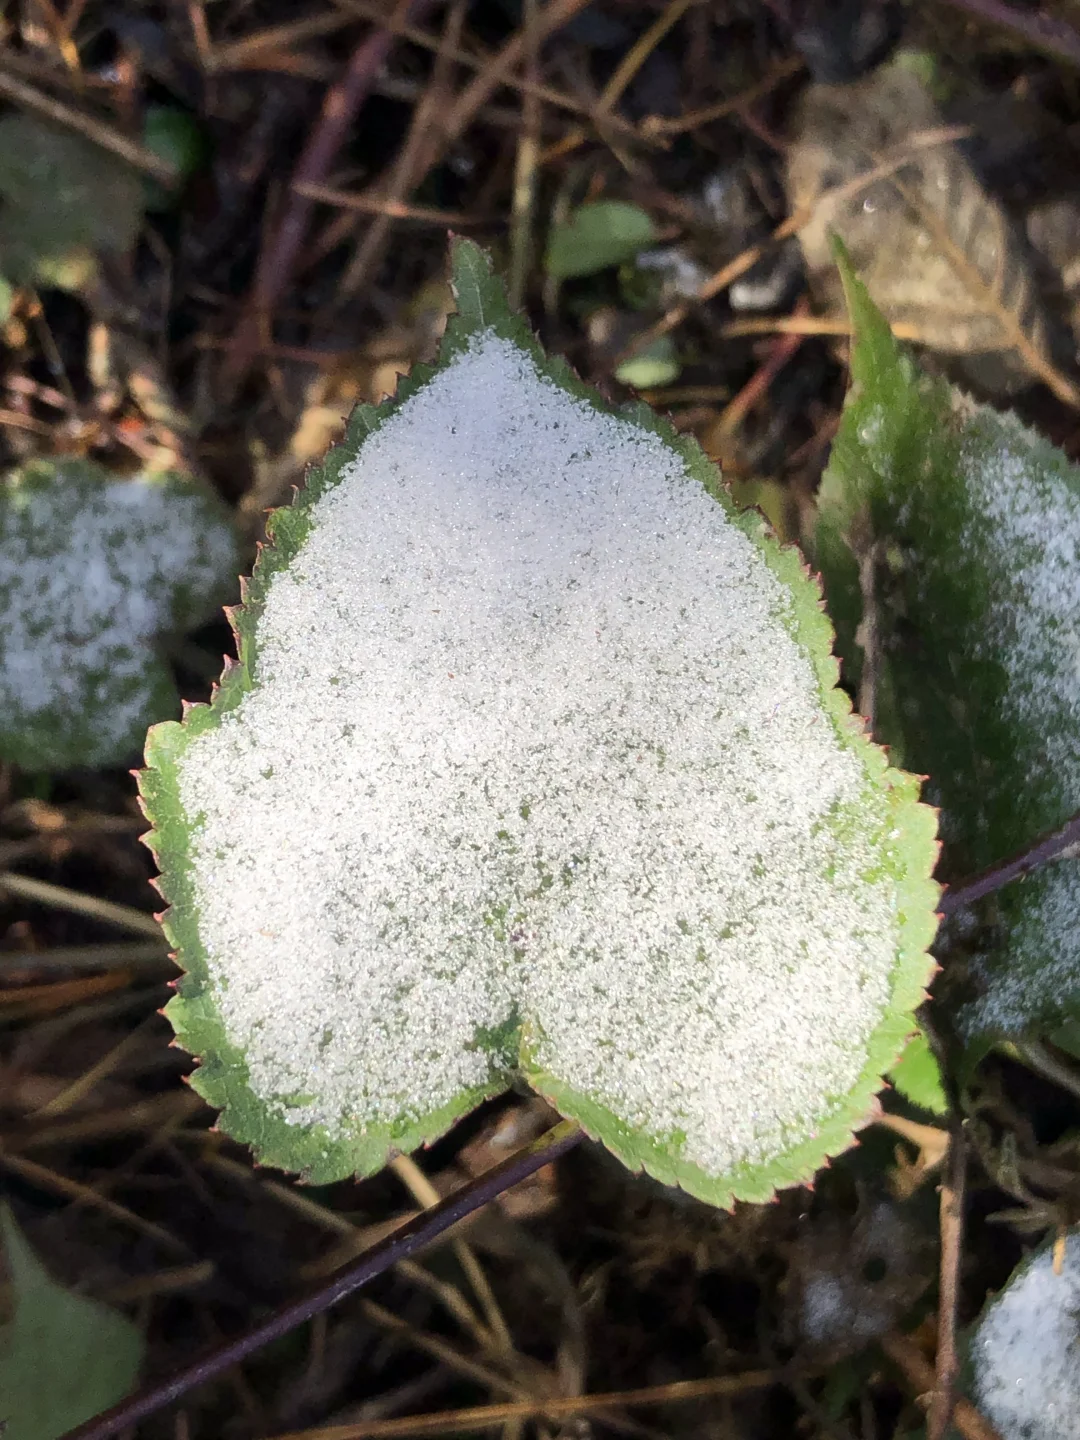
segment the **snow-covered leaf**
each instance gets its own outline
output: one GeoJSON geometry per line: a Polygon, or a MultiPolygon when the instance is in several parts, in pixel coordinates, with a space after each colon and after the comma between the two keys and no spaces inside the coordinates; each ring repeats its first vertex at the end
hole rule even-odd
{"type": "Polygon", "coordinates": [[[0,659],[0,757],[32,770],[117,764],[137,754],[147,725],[178,710],[178,698],[167,666],[153,648],[159,634],[195,625],[225,597],[237,564],[236,541],[224,508],[207,492],[174,473],[119,480],[89,461],[36,461],[0,480],[0,659]]]}
{"type": "Polygon", "coordinates": [[[545,263],[548,274],[558,280],[590,275],[633,258],[655,240],[656,232],[650,216],[638,206],[616,200],[599,200],[579,206],[564,223],[555,225],[551,234],[545,263]]]}
{"type": "MultiPolygon", "coordinates": [[[[924,375],[898,345],[861,284],[842,260],[854,330],[851,389],[820,496],[814,543],[843,657],[856,684],[867,679],[863,644],[871,637],[877,737],[890,745],[895,761],[931,776],[926,797],[943,805],[942,831],[952,878],[1008,858],[1080,808],[1080,473],[1058,450],[1010,416],[977,405],[943,382],[924,375]],[[870,575],[871,606],[863,605],[870,575]]],[[[1080,1006],[1080,873],[1076,859],[1064,859],[998,894],[979,914],[970,967],[978,993],[960,1016],[968,1032],[1017,1034],[1059,1023],[1080,1006]]]]}
{"type": "Polygon", "coordinates": [[[11,1319],[0,1328],[0,1420],[5,1440],[53,1440],[123,1398],[134,1385],[145,1349],[140,1332],[127,1318],[96,1300],[71,1292],[53,1281],[19,1230],[6,1204],[0,1208],[0,1237],[3,1243],[3,1261],[11,1289],[11,1319]]]}
{"type": "Polygon", "coordinates": [[[1080,1228],[1074,1227],[1059,1242],[1049,1242],[1018,1267],[1003,1290],[991,1301],[973,1329],[968,1345],[967,1386],[973,1401],[1005,1440],[1063,1440],[1077,1433],[1080,1400],[1080,1228]]]}
{"type": "Polygon", "coordinates": [[[720,1204],[799,1181],[846,1144],[914,1024],[934,928],[934,820],[911,777],[887,767],[836,687],[830,628],[798,554],[771,541],[759,515],[736,512],[704,455],[643,407],[615,414],[534,344],[475,245],[458,242],[453,260],[457,304],[436,369],[417,368],[392,404],[355,411],[344,442],[313,472],[294,506],[277,512],[237,621],[240,655],[212,703],[151,731],[141,786],[170,907],[165,925],[187,973],[168,1011],[182,1043],[203,1060],[193,1083],[264,1160],[326,1180],[379,1168],[390,1153],[438,1137],[458,1116],[520,1076],[632,1166],[720,1204]]]}

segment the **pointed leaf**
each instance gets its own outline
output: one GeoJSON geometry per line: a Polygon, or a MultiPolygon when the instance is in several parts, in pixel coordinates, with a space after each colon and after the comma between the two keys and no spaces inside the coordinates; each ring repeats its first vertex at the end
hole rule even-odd
{"type": "Polygon", "coordinates": [[[898,1093],[913,1104],[939,1115],[947,1113],[948,1103],[943,1084],[939,1065],[924,1033],[920,1030],[908,1043],[900,1059],[889,1072],[889,1078],[898,1093]]]}
{"type": "Polygon", "coordinates": [[[362,409],[292,507],[277,512],[238,619],[240,658],[212,704],[151,732],[141,784],[170,909],[166,926],[188,973],[168,1011],[183,1044],[203,1059],[194,1084],[265,1160],[324,1179],[377,1169],[390,1153],[436,1137],[469,1108],[521,1076],[631,1165],[721,1204],[798,1181],[846,1144],[912,1026],[934,927],[933,814],[917,803],[917,787],[865,740],[836,681],[829,626],[799,556],[770,540],[760,516],[737,513],[700,450],[642,407],[616,414],[537,349],[476,246],[459,241],[453,258],[458,305],[435,370],[417,369],[388,406],[362,409]]]}
{"type": "Polygon", "coordinates": [[[144,1350],[141,1334],[128,1319],[104,1304],[65,1289],[51,1279],[18,1228],[7,1205],[0,1207],[0,1233],[13,1302],[12,1320],[0,1328],[0,1415],[5,1440],[53,1440],[123,1398],[134,1387],[144,1350]]]}
{"type": "MultiPolygon", "coordinates": [[[[1076,658],[1080,632],[1080,471],[1037,434],[921,373],[898,344],[841,256],[854,330],[852,385],[820,497],[814,544],[844,656],[855,681],[863,674],[864,600],[858,564],[871,562],[876,577],[872,629],[877,632],[877,734],[906,765],[930,775],[927,796],[944,807],[943,831],[952,875],[966,875],[1009,857],[1080,810],[1080,694],[1076,658]]],[[[1080,876],[1075,859],[1065,859],[999,894],[983,912],[972,968],[982,994],[961,1016],[968,1031],[1016,1034],[1061,1022],[1080,1008],[1080,876]]]]}

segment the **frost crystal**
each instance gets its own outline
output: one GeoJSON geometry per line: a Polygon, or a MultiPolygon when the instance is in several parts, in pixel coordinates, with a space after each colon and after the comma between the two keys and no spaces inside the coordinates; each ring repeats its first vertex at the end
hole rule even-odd
{"type": "Polygon", "coordinates": [[[236,568],[235,539],[225,519],[209,496],[176,476],[118,480],[86,461],[41,462],[9,477],[0,487],[0,605],[5,620],[0,638],[0,753],[31,769],[116,763],[138,752],[145,727],[177,703],[169,678],[152,651],[154,639],[176,621],[188,624],[201,618],[236,568]]]}
{"type": "Polygon", "coordinates": [[[310,527],[295,559],[272,578],[256,631],[254,688],[180,754],[179,795],[193,833],[192,878],[215,1004],[256,1094],[293,1125],[320,1124],[330,1137],[431,1114],[516,1067],[547,1074],[714,1174],[805,1142],[857,1081],[889,996],[898,949],[896,885],[881,858],[891,842],[889,802],[823,707],[820,684],[794,632],[791,597],[755,546],[656,434],[576,399],[539,372],[527,354],[489,331],[477,337],[387,418],[310,510],[310,527]]]}
{"type": "Polygon", "coordinates": [[[1060,1274],[1055,1273],[1053,1246],[1043,1250],[1011,1280],[980,1320],[971,1345],[975,1401],[1005,1440],[1060,1440],[1075,1434],[1080,1401],[1080,1235],[1075,1229],[1067,1237],[1060,1274]]]}

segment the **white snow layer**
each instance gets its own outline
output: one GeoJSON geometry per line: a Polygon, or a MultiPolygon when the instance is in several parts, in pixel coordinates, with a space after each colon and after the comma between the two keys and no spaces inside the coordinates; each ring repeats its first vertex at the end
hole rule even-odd
{"type": "Polygon", "coordinates": [[[194,884],[213,985],[228,1036],[246,1053],[253,1090],[293,1124],[320,1123],[332,1136],[429,1114],[490,1079],[490,1058],[477,1040],[520,1014],[535,1063],[712,1173],[769,1156],[808,1136],[857,1079],[887,998],[897,952],[895,887],[880,866],[888,806],[824,713],[809,659],[789,633],[790,597],[750,542],[659,437],[564,393],[512,344],[483,334],[380,427],[336,486],[318,499],[300,556],[273,578],[258,629],[257,688],[186,750],[179,773],[182,802],[195,827],[194,884]]]}
{"type": "Polygon", "coordinates": [[[991,1304],[978,1326],[971,1346],[975,1402],[1005,1440],[1069,1440],[1080,1435],[1080,1233],[1075,1228],[1067,1237],[1060,1275],[1054,1273],[1053,1247],[1042,1250],[991,1304]]]}

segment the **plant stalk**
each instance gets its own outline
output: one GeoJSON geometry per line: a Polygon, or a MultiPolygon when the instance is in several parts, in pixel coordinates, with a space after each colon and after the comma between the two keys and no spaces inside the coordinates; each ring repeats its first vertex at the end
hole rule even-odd
{"type": "Polygon", "coordinates": [[[398,1262],[420,1252],[451,1227],[577,1145],[584,1134],[574,1121],[562,1121],[500,1164],[458,1189],[430,1210],[422,1212],[306,1294],[284,1305],[252,1329],[207,1351],[169,1378],[135,1393],[70,1432],[60,1440],[106,1440],[159,1411],[199,1385],[209,1381],[381,1275],[398,1262]]]}

